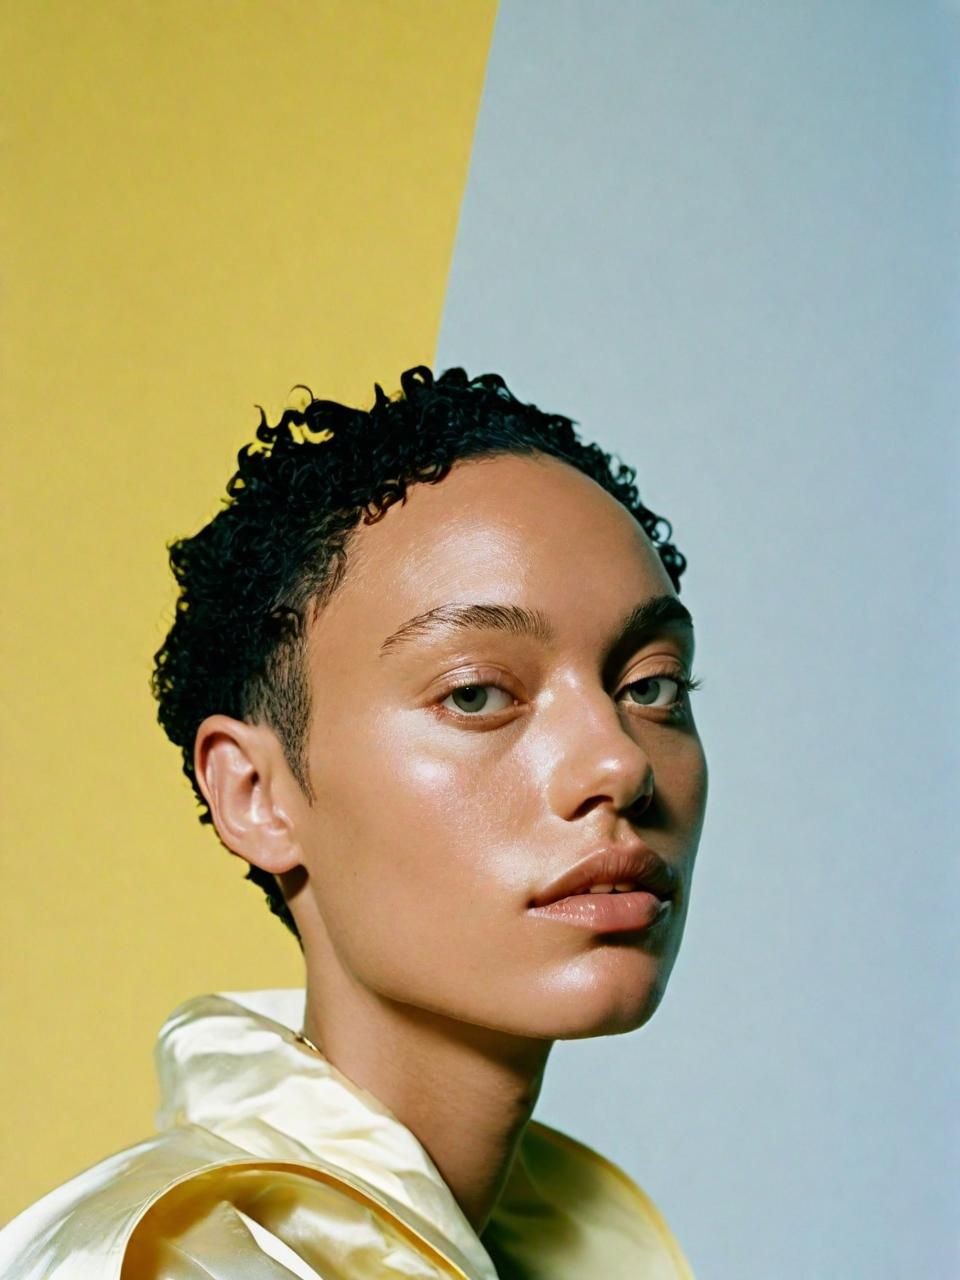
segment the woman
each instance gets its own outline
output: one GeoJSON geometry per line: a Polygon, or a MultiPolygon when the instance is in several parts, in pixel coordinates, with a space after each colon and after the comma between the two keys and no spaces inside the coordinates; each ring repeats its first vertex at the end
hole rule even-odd
{"type": "Polygon", "coordinates": [[[303,949],[305,990],[204,996],[179,1007],[164,1026],[157,1049],[163,1096],[158,1135],[105,1161],[43,1198],[0,1233],[2,1274],[14,1277],[398,1277],[688,1277],[680,1248],[645,1193],[595,1153],[531,1119],[553,1041],[633,1031],[656,1012],[680,945],[706,802],[707,768],[691,711],[693,623],[677,595],[685,562],[636,493],[633,471],[579,438],[571,421],[516,401],[500,376],[408,370],[395,400],[378,388],[370,413],[319,400],[258,429],[258,445],[241,450],[225,508],[196,535],[170,548],[181,597],[153,676],[161,721],[222,844],[239,858],[303,949]]]}

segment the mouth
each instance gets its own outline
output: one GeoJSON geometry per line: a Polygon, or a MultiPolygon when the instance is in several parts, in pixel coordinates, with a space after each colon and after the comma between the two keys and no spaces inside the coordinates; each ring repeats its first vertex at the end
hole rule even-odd
{"type": "Polygon", "coordinates": [[[592,851],[543,889],[528,905],[535,911],[570,899],[637,896],[657,899],[659,903],[674,901],[679,887],[679,876],[675,868],[640,840],[625,844],[609,845],[592,851]]]}

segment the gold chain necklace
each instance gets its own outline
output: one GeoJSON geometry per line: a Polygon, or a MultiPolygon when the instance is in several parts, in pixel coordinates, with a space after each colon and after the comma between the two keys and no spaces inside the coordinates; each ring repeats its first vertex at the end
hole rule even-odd
{"type": "Polygon", "coordinates": [[[318,1055],[323,1057],[322,1051],[301,1031],[297,1032],[294,1032],[294,1038],[312,1050],[318,1055]]]}

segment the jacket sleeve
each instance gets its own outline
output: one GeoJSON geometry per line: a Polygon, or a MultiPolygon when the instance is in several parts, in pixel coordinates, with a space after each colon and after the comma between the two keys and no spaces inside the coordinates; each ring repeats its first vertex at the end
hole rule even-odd
{"type": "Polygon", "coordinates": [[[99,1163],[37,1201],[0,1231],[0,1274],[6,1280],[291,1280],[371,1280],[393,1274],[425,1280],[472,1280],[449,1256],[337,1172],[321,1166],[251,1159],[251,1155],[197,1125],[162,1133],[99,1163]]]}

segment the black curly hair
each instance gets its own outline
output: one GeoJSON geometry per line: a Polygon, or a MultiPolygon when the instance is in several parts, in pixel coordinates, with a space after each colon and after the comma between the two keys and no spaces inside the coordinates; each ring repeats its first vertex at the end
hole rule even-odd
{"type": "MultiPolygon", "coordinates": [[[[489,373],[470,379],[461,367],[449,368],[436,380],[428,366],[417,366],[401,374],[401,391],[392,399],[375,383],[375,402],[369,412],[313,397],[303,410],[287,409],[272,427],[261,407],[256,444],[242,447],[222,508],[197,534],[168,545],[170,564],[180,589],[173,624],[156,656],[151,685],[163,730],[182,751],[183,769],[200,804],[200,822],[213,822],[193,769],[194,738],[203,719],[215,713],[272,727],[298,784],[312,800],[305,759],[311,703],[304,656],[308,624],[343,582],[352,531],[381,519],[412,483],[440,483],[457,460],[508,454],[547,454],[570,464],[597,482],[636,518],[653,543],[677,592],[687,561],[671,543],[672,525],[641,504],[633,469],[579,437],[573,420],[518,401],[499,374],[489,373]]],[[[246,876],[265,892],[270,908],[300,940],[296,925],[275,877],[251,864],[246,876]]]]}

